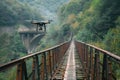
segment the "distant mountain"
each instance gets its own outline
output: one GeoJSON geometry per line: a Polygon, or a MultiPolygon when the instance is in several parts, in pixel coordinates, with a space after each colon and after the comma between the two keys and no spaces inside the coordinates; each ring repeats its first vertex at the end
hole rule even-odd
{"type": "Polygon", "coordinates": [[[24,20],[28,19],[32,19],[34,17],[35,18],[42,19],[42,18],[39,12],[37,12],[37,10],[31,7],[29,7],[31,6],[25,3],[20,2],[16,0],[1,0],[0,3],[0,26],[14,25],[19,23],[23,23],[24,21],[24,20]]]}
{"type": "Polygon", "coordinates": [[[40,19],[38,20],[42,19],[42,16],[44,16],[44,18],[49,19],[55,18],[56,17],[56,13],[59,7],[63,5],[62,4],[70,0],[59,0],[61,1],[55,0],[50,0],[52,1],[48,0],[1,0],[0,3],[0,26],[14,25],[20,23],[24,23],[24,20],[33,19],[40,19]]]}
{"type": "Polygon", "coordinates": [[[54,18],[56,17],[56,12],[58,11],[59,7],[63,5],[65,3],[69,1],[70,0],[58,0],[60,1],[56,0],[17,0],[23,3],[29,3],[27,4],[31,5],[31,7],[38,9],[38,12],[39,10],[42,15],[43,16],[45,16],[43,17],[49,19],[54,18]]]}

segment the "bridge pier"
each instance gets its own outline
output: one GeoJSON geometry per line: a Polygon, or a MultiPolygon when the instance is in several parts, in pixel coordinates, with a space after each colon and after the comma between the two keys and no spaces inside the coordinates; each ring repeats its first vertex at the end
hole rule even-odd
{"type": "Polygon", "coordinates": [[[37,47],[39,42],[45,34],[45,32],[41,32],[31,31],[23,31],[19,32],[19,33],[22,40],[23,44],[27,50],[29,52],[27,53],[31,53],[34,52],[36,47],[37,47]]]}

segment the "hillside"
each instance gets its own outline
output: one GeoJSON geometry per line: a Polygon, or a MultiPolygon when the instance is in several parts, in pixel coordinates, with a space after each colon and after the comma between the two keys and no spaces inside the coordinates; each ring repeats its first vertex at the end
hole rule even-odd
{"type": "Polygon", "coordinates": [[[42,15],[42,17],[43,15],[45,19],[56,19],[57,16],[56,15],[57,10],[58,11],[60,6],[61,6],[65,3],[69,1],[70,0],[59,0],[61,1],[55,0],[17,0],[23,3],[27,3],[28,4],[33,8],[37,9],[42,15]]]}
{"type": "Polygon", "coordinates": [[[108,1],[108,0],[103,1],[99,0],[69,0],[62,0],[59,2],[56,0],[50,0],[52,1],[46,0],[14,0],[8,1],[10,0],[5,0],[0,3],[1,5],[0,9],[3,10],[1,14],[1,19],[0,17],[1,24],[0,22],[1,26],[2,24],[6,25],[7,24],[11,25],[15,23],[15,22],[19,22],[18,20],[22,21],[23,19],[36,18],[34,17],[38,18],[37,15],[33,15],[34,11],[30,12],[32,13],[29,13],[29,11],[36,9],[38,10],[36,11],[43,11],[40,13],[47,13],[43,15],[48,17],[46,18],[50,18],[52,17],[48,14],[56,15],[56,11],[58,13],[59,19],[59,24],[55,24],[50,27],[48,33],[45,37],[40,43],[40,48],[41,48],[53,45],[68,39],[69,36],[71,32],[73,32],[76,39],[79,40],[93,44],[108,50],[117,54],[120,55],[119,52],[120,51],[119,47],[120,39],[119,40],[120,32],[120,4],[119,6],[120,1],[118,0],[112,0],[108,1]],[[21,8],[23,9],[22,12],[25,9],[25,12],[23,12],[25,15],[17,15],[20,14],[21,8]],[[15,3],[18,5],[13,5],[11,4],[15,3]],[[65,3],[62,7],[61,3],[62,4],[65,3]],[[106,47],[108,46],[108,43],[110,47],[106,47]],[[9,17],[4,17],[4,16],[8,16],[9,17]],[[49,40],[49,44],[48,42],[47,40],[49,40]],[[11,11],[11,14],[7,14],[10,13],[11,11]],[[10,6],[10,7],[7,6],[11,5],[10,6]],[[30,15],[31,14],[32,14],[32,16],[30,15]],[[60,7],[61,5],[61,9],[60,7]]]}
{"type": "Polygon", "coordinates": [[[120,32],[120,0],[103,0],[105,1],[97,0],[72,0],[67,4],[66,4],[62,7],[58,14],[62,24],[64,25],[65,24],[71,27],[74,33],[76,39],[79,40],[86,42],[91,43],[98,46],[106,49],[119,55],[120,49],[119,50],[120,37],[118,37],[120,32]]]}
{"type": "Polygon", "coordinates": [[[5,26],[10,25],[8,26],[19,24],[23,24],[24,22],[24,20],[26,20],[34,18],[37,19],[35,18],[42,19],[41,14],[40,16],[40,12],[39,14],[36,9],[30,7],[30,5],[26,4],[24,4],[16,0],[2,0],[0,3],[0,12],[1,10],[0,15],[0,26],[5,26]]]}
{"type": "MultiPolygon", "coordinates": [[[[95,45],[109,51],[114,53],[120,56],[120,0],[58,0],[10,0],[2,0],[0,3],[0,26],[8,26],[17,25],[22,23],[23,25],[24,21],[24,20],[35,19],[53,19],[53,22],[57,22],[52,24],[48,29],[47,27],[47,33],[45,37],[39,42],[40,46],[35,49],[39,51],[39,50],[47,48],[60,43],[66,41],[70,39],[71,32],[73,32],[74,36],[75,39],[81,41],[95,45]],[[56,19],[58,18],[59,20],[56,19]]],[[[24,46],[23,46],[18,33],[16,32],[15,32],[11,35],[6,33],[2,35],[0,35],[0,64],[10,61],[11,59],[15,59],[21,56],[25,55],[26,51],[24,46]]],[[[2,77],[7,75],[0,74],[0,80],[7,80],[9,79],[5,79],[2,77]]],[[[116,75],[120,75],[120,71],[116,71],[116,75]]],[[[15,74],[15,71],[11,72],[15,74]]],[[[13,80],[10,75],[11,80],[13,80]]]]}
{"type": "MultiPolygon", "coordinates": [[[[0,63],[4,63],[9,61],[13,58],[17,58],[26,54],[26,50],[22,43],[22,42],[18,33],[16,29],[18,29],[18,26],[22,24],[23,26],[25,21],[26,20],[32,19],[37,19],[39,20],[44,18],[42,17],[50,13],[48,13],[47,12],[49,11],[52,15],[54,15],[59,7],[62,6],[61,4],[65,3],[69,0],[62,0],[59,2],[56,0],[51,0],[49,3],[48,0],[31,0],[32,1],[28,0],[2,0],[0,3],[0,11],[1,9],[0,18],[0,37],[0,63]],[[43,13],[47,13],[45,14],[43,14],[39,11],[42,10],[43,10],[43,13]],[[41,6],[44,7],[45,10],[41,9],[41,6]],[[42,15],[42,16],[41,17],[41,13],[42,15]],[[10,56],[9,58],[7,57],[10,56]]],[[[62,36],[66,34],[67,35],[65,31],[63,34],[60,33],[59,35],[59,31],[55,29],[56,25],[55,27],[56,24],[52,25],[51,25],[50,30],[48,30],[48,34],[46,36],[43,40],[45,41],[41,43],[41,46],[45,46],[40,48],[44,48],[48,47],[46,46],[47,44],[49,45],[47,46],[56,44],[62,40],[63,39],[59,40],[61,37],[62,36]],[[49,37],[51,42],[57,35],[58,34],[60,37],[58,39],[54,39],[57,41],[53,42],[47,43],[49,37]],[[57,34],[53,34],[56,33],[58,33],[57,34]]],[[[64,29],[61,29],[61,31],[63,30],[64,32],[67,28],[64,29]]]]}
{"type": "MultiPolygon", "coordinates": [[[[101,47],[101,48],[109,51],[112,52],[117,55],[120,56],[120,0],[69,0],[71,1],[67,4],[64,4],[64,7],[63,5],[58,13],[58,14],[60,21],[61,28],[64,29],[65,27],[74,33],[74,38],[77,40],[92,44],[96,46],[101,47]]],[[[115,75],[116,75],[119,80],[120,78],[120,70],[119,66],[115,65],[114,66],[115,75]]],[[[63,33],[67,32],[65,31],[67,30],[63,31],[61,32],[63,33]]],[[[66,35],[63,36],[66,37],[66,35]]],[[[59,37],[58,35],[57,39],[59,37]]],[[[61,38],[63,38],[62,35],[61,38]]]]}
{"type": "MultiPolygon", "coordinates": [[[[0,64],[6,63],[14,59],[16,59],[26,55],[28,53],[23,45],[19,35],[17,31],[18,27],[21,26],[25,26],[26,23],[25,20],[29,20],[36,19],[40,20],[44,18],[45,19],[51,19],[51,18],[55,20],[54,23],[56,20],[56,11],[58,10],[59,6],[63,6],[62,5],[60,5],[69,0],[59,0],[61,1],[55,0],[50,0],[52,1],[46,0],[1,0],[0,3],[0,64]]],[[[55,27],[56,24],[53,25],[51,25],[50,29],[46,29],[49,30],[47,34],[43,39],[42,41],[44,42],[40,42],[40,48],[46,48],[56,44],[59,42],[59,39],[55,39],[53,43],[53,39],[58,35],[53,33],[57,32],[58,30],[55,29],[56,25],[55,27]],[[48,40],[49,38],[50,42],[48,40]]],[[[8,72],[4,72],[0,73],[0,80],[14,80],[15,78],[15,72],[12,68],[11,71],[7,73],[8,72]],[[8,75],[7,76],[7,77],[4,76],[8,75]]],[[[60,35],[63,36],[64,34],[60,35]]]]}

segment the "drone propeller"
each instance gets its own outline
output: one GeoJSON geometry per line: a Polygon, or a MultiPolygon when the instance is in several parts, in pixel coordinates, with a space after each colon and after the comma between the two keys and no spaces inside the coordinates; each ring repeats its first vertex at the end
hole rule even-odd
{"type": "Polygon", "coordinates": [[[33,24],[49,24],[54,20],[49,20],[43,21],[39,20],[35,20],[31,19],[33,20],[26,20],[24,21],[29,22],[33,24]]]}

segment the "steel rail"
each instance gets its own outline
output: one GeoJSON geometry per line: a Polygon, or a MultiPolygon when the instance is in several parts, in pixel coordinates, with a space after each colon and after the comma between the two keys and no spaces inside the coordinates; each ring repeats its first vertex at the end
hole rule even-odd
{"type": "Polygon", "coordinates": [[[24,80],[22,79],[28,80],[31,76],[32,80],[36,80],[36,76],[39,79],[43,80],[45,79],[49,80],[48,79],[52,78],[53,73],[58,66],[60,61],[64,55],[68,48],[70,44],[70,41],[67,41],[65,42],[50,48],[46,49],[45,50],[34,53],[32,53],[20,58],[9,62],[4,64],[0,65],[0,72],[5,71],[7,70],[8,72],[10,68],[13,67],[17,66],[16,80],[24,80]],[[29,59],[32,59],[32,71],[31,73],[33,74],[28,74],[27,72],[27,68],[28,64],[27,66],[26,63],[29,59]],[[37,72],[37,76],[36,74],[37,72]]]}
{"type": "Polygon", "coordinates": [[[85,42],[77,41],[78,42],[85,44],[85,45],[95,49],[100,51],[101,52],[108,55],[114,59],[115,59],[120,62],[120,56],[118,56],[113,53],[106,50],[100,48],[93,45],[84,43],[85,42]]]}
{"type": "Polygon", "coordinates": [[[120,76],[120,75],[117,75],[114,70],[115,67],[117,69],[115,70],[120,70],[119,65],[120,67],[120,56],[115,55],[115,54],[105,50],[97,47],[93,45],[84,43],[85,42],[77,41],[76,39],[75,43],[75,47],[76,45],[77,52],[79,55],[81,63],[82,63],[85,77],[88,80],[115,80],[120,77],[117,76],[120,76]]]}
{"type": "Polygon", "coordinates": [[[34,53],[28,54],[28,55],[15,60],[9,62],[4,64],[0,65],[0,71],[2,71],[8,68],[18,64],[22,61],[26,61],[25,60],[30,58],[36,55],[39,55],[50,50],[54,49],[63,45],[69,41],[67,41],[65,42],[50,48],[46,49],[45,50],[34,53]]]}

